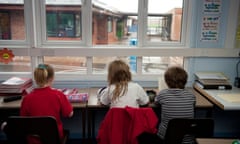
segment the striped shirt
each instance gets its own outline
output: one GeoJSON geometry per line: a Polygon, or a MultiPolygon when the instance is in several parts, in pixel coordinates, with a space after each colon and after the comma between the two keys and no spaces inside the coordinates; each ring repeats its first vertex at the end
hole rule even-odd
{"type": "Polygon", "coordinates": [[[155,98],[155,101],[156,103],[161,105],[161,119],[160,124],[158,130],[158,134],[160,137],[160,138],[164,139],[165,134],[169,120],[175,118],[193,118],[194,116],[194,108],[196,99],[194,95],[188,91],[184,89],[165,89],[161,91],[160,92],[155,98]]]}

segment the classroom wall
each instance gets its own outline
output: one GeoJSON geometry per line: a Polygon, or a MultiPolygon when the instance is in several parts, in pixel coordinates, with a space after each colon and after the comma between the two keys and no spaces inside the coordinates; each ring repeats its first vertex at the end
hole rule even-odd
{"type": "MultiPolygon", "coordinates": [[[[238,15],[239,1],[235,0],[219,0],[221,3],[221,9],[219,13],[213,14],[203,13],[204,6],[203,6],[206,0],[195,0],[193,4],[193,22],[192,20],[190,47],[193,48],[206,48],[220,49],[227,48],[232,49],[230,48],[235,48],[235,37],[237,29],[237,24],[238,20],[235,15],[238,15]],[[203,18],[210,18],[208,17],[219,18],[218,24],[218,36],[216,41],[212,40],[206,41],[202,40],[202,32],[205,32],[202,28],[203,18]]],[[[223,72],[229,79],[232,85],[234,84],[234,80],[237,75],[236,69],[236,65],[240,58],[240,57],[199,57],[195,58],[188,58],[188,62],[186,67],[190,77],[189,78],[188,84],[192,84],[195,79],[194,73],[200,71],[204,71],[223,72]]],[[[213,113],[213,117],[215,121],[215,130],[214,135],[217,137],[240,137],[240,123],[239,125],[240,118],[237,117],[240,112],[238,111],[224,111],[214,106],[213,113]]]]}
{"type": "MultiPolygon", "coordinates": [[[[205,5],[210,3],[205,2],[208,0],[194,0],[193,5],[193,10],[192,25],[190,35],[190,47],[195,49],[199,48],[214,49],[230,49],[235,48],[235,37],[237,29],[237,25],[238,19],[234,16],[238,15],[239,1],[235,0],[219,0],[220,4],[219,9],[215,10],[218,12],[211,12],[213,13],[206,12],[205,5]],[[211,31],[217,32],[217,36],[215,35],[216,40],[204,40],[202,34],[207,31],[203,29],[203,23],[209,23],[214,22],[218,24],[216,28],[211,31]],[[216,20],[204,22],[204,19],[208,18],[216,19],[216,20]],[[228,38],[231,37],[231,39],[228,38]]],[[[188,62],[186,67],[190,77],[188,84],[192,84],[194,81],[194,73],[198,71],[210,71],[223,72],[229,79],[232,85],[236,76],[236,64],[240,58],[232,57],[196,57],[194,58],[188,58],[188,62]]],[[[239,51],[240,53],[240,48],[239,51]]]]}

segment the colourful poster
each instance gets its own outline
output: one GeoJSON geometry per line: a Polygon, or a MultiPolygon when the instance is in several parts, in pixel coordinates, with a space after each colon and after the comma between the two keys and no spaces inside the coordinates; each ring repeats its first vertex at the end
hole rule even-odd
{"type": "Polygon", "coordinates": [[[202,41],[215,42],[218,40],[219,32],[219,28],[220,16],[204,16],[202,20],[201,38],[200,40],[202,41]]]}
{"type": "Polygon", "coordinates": [[[204,0],[203,9],[203,13],[206,14],[220,14],[221,10],[221,0],[204,0]]]}

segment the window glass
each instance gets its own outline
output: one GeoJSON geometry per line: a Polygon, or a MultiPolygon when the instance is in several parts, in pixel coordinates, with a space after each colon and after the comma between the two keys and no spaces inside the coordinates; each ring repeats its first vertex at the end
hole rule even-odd
{"type": "Polygon", "coordinates": [[[129,64],[131,70],[133,73],[133,70],[131,68],[130,61],[129,57],[93,57],[93,74],[107,74],[107,70],[108,64],[112,61],[116,59],[120,59],[125,61],[125,62],[129,64]]]}
{"type": "Polygon", "coordinates": [[[180,42],[181,40],[181,26],[182,22],[183,6],[183,0],[149,0],[148,9],[147,31],[147,40],[153,42],[164,42],[175,41],[180,42]]]}
{"type": "Polygon", "coordinates": [[[65,56],[67,57],[44,57],[44,63],[46,63],[51,64],[54,68],[56,73],[67,73],[86,74],[87,69],[86,66],[86,58],[84,57],[71,57],[65,56]]]}
{"type": "Polygon", "coordinates": [[[92,8],[93,14],[92,19],[93,23],[92,26],[93,34],[92,33],[93,42],[92,40],[93,45],[129,45],[131,39],[137,39],[137,25],[138,19],[137,15],[138,9],[138,0],[93,0],[92,3],[92,8]]]}
{"type": "Polygon", "coordinates": [[[145,57],[147,56],[143,57],[142,64],[142,73],[147,74],[162,74],[166,71],[167,67],[174,65],[183,66],[183,57],[145,57]]]}
{"type": "Polygon", "coordinates": [[[110,16],[108,19],[108,32],[112,32],[112,18],[110,16]]]}
{"type": "Polygon", "coordinates": [[[25,40],[26,38],[25,24],[24,15],[24,5],[23,0],[0,0],[0,40],[25,40]]]}
{"type": "Polygon", "coordinates": [[[0,73],[3,72],[8,72],[6,73],[13,72],[30,72],[31,70],[30,62],[30,58],[25,56],[16,56],[13,58],[13,62],[7,63],[9,64],[0,63],[0,73]]]}
{"type": "Polygon", "coordinates": [[[57,0],[59,1],[46,0],[46,32],[47,40],[53,40],[74,41],[78,41],[82,39],[81,25],[81,0],[57,0]]]}

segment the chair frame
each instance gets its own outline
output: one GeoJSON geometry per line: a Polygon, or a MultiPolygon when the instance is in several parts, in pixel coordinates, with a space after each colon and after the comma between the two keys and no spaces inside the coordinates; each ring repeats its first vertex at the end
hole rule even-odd
{"type": "MultiPolygon", "coordinates": [[[[42,144],[62,144],[62,141],[60,140],[57,123],[55,118],[50,116],[9,116],[7,120],[7,124],[5,128],[4,127],[4,131],[7,137],[7,142],[11,144],[27,144],[27,137],[30,136],[38,136],[42,144]]],[[[64,137],[64,139],[66,143],[66,139],[64,137]]]]}

